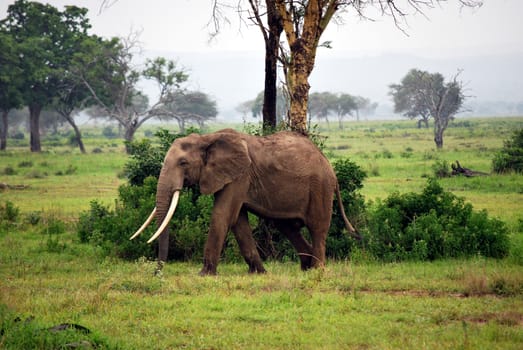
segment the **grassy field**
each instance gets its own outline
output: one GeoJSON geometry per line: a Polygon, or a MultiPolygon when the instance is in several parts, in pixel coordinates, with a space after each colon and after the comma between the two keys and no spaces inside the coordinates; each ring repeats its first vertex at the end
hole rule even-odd
{"type": "MultiPolygon", "coordinates": [[[[103,348],[136,349],[417,349],[520,349],[523,345],[523,268],[512,259],[494,260],[481,258],[415,263],[382,264],[369,259],[362,253],[344,261],[330,261],[325,269],[302,273],[297,262],[267,263],[268,275],[250,276],[244,264],[221,264],[218,277],[198,277],[199,263],[168,263],[161,276],[152,276],[156,263],[142,260],[127,262],[103,257],[97,247],[78,244],[74,225],[79,213],[89,208],[89,201],[96,199],[108,204],[114,203],[119,185],[125,181],[117,177],[127,159],[120,141],[103,139],[93,130],[86,139],[88,154],[84,156],[68,146],[45,146],[43,154],[30,154],[25,147],[17,147],[0,154],[0,182],[15,187],[0,192],[0,206],[9,201],[19,208],[23,218],[42,217],[39,225],[20,224],[0,233],[0,348],[26,348],[19,344],[31,344],[28,338],[39,338],[45,328],[66,322],[84,325],[101,339],[103,348]],[[55,217],[65,222],[63,233],[49,234],[49,224],[55,217]],[[24,325],[30,316],[35,328],[17,333],[19,340],[12,343],[12,334],[24,325]],[[22,322],[12,322],[17,316],[22,322]]],[[[493,155],[514,129],[523,127],[523,118],[459,119],[446,133],[444,150],[436,151],[430,130],[418,130],[410,121],[346,123],[344,131],[322,129],[321,133],[328,136],[325,152],[330,158],[349,157],[369,173],[362,192],[367,201],[374,201],[393,192],[418,191],[423,187],[436,162],[459,160],[463,166],[489,174],[493,155]]],[[[512,175],[441,179],[441,184],[473,204],[475,209],[485,209],[508,224],[514,242],[523,242],[523,176],[512,175]]],[[[41,339],[31,348],[42,348],[44,343],[41,339]]]]}

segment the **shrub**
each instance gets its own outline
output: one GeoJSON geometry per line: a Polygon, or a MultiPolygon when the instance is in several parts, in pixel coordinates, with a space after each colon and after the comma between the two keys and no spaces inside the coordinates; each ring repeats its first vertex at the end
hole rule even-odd
{"type": "MultiPolygon", "coordinates": [[[[348,159],[341,159],[334,162],[333,165],[338,181],[341,196],[345,211],[351,223],[356,227],[363,227],[366,223],[366,210],[364,198],[359,192],[363,187],[363,182],[367,175],[357,164],[348,159]]],[[[333,205],[333,212],[329,234],[327,238],[326,250],[329,257],[338,258],[347,257],[355,244],[355,240],[347,234],[342,216],[339,210],[339,206],[335,197],[333,205]]]]}
{"type": "MultiPolygon", "coordinates": [[[[85,243],[89,243],[102,249],[104,254],[111,255],[126,259],[136,259],[141,257],[152,258],[156,257],[155,246],[145,243],[154,231],[157,225],[151,224],[144,233],[133,241],[129,241],[129,237],[140,227],[154,207],[157,181],[155,177],[149,177],[144,180],[143,186],[125,185],[120,186],[118,204],[113,210],[95,201],[91,202],[91,210],[81,213],[77,230],[80,240],[85,243]]],[[[192,190],[187,190],[182,193],[175,215],[171,221],[171,227],[175,235],[170,235],[169,259],[184,260],[200,259],[207,233],[212,202],[212,198],[208,196],[199,196],[192,190]]]]}
{"type": "Polygon", "coordinates": [[[16,175],[17,173],[15,169],[11,166],[6,166],[1,172],[1,174],[8,176],[12,175],[16,175]]]}
{"type": "Polygon", "coordinates": [[[368,230],[366,238],[369,248],[377,258],[387,261],[410,260],[431,260],[450,257],[464,257],[473,256],[478,254],[486,257],[503,258],[509,253],[509,244],[508,229],[504,223],[496,219],[489,218],[485,211],[475,212],[471,205],[449,192],[445,192],[435,179],[430,179],[421,193],[392,194],[382,202],[378,202],[374,210],[370,212],[368,230]]]}
{"type": "Polygon", "coordinates": [[[451,176],[451,171],[448,162],[445,160],[442,161],[438,160],[434,163],[432,167],[434,175],[437,178],[446,178],[451,176]]]}
{"type": "Polygon", "coordinates": [[[3,204],[5,205],[0,205],[0,219],[3,221],[7,221],[13,223],[17,221],[19,217],[20,212],[19,208],[15,206],[12,202],[8,201],[7,201],[3,204]]]}
{"type": "Polygon", "coordinates": [[[513,135],[511,139],[505,141],[503,147],[495,156],[493,160],[493,171],[497,173],[505,173],[511,171],[518,173],[523,173],[523,128],[516,131],[513,135]]]}
{"type": "Polygon", "coordinates": [[[9,232],[11,228],[17,224],[19,217],[20,212],[19,208],[15,206],[11,201],[7,201],[3,204],[4,205],[0,204],[0,233],[9,232]]]}

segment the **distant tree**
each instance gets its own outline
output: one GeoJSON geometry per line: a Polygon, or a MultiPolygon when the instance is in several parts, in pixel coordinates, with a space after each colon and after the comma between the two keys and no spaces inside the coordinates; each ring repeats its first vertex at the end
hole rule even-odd
{"type": "Polygon", "coordinates": [[[14,3],[9,5],[6,18],[0,21],[0,26],[3,32],[10,33],[17,45],[17,52],[20,59],[18,63],[24,73],[21,88],[23,102],[28,106],[30,114],[30,147],[33,152],[41,151],[39,125],[40,113],[44,107],[50,104],[56,93],[60,81],[59,77],[68,69],[77,42],[87,35],[87,31],[90,27],[87,17],[87,9],[71,6],[66,6],[63,12],[50,5],[24,0],[18,0],[14,3]]]}
{"type": "Polygon", "coordinates": [[[372,115],[375,111],[378,105],[378,103],[377,102],[373,102],[369,99],[364,97],[358,96],[354,96],[356,105],[355,111],[356,115],[356,120],[360,122],[360,118],[361,114],[368,115],[372,115]]]}
{"type": "Polygon", "coordinates": [[[329,92],[316,92],[309,95],[308,110],[310,118],[316,118],[320,120],[324,119],[329,126],[329,116],[334,115],[338,120],[339,128],[343,130],[343,120],[348,116],[355,116],[359,119],[359,109],[371,110],[376,108],[377,104],[373,103],[368,99],[360,96],[354,96],[347,93],[340,93],[336,94],[329,92]]]}
{"type": "MultiPolygon", "coordinates": [[[[263,109],[266,102],[266,95],[264,91],[263,91],[258,94],[254,100],[246,101],[237,106],[236,110],[245,115],[250,114],[254,118],[262,118],[263,121],[264,114],[263,109]]],[[[285,120],[288,110],[288,103],[285,92],[282,88],[277,90],[276,108],[274,113],[276,124],[280,123],[285,120]]],[[[266,127],[267,127],[273,124],[267,124],[266,127]]]]}
{"type": "Polygon", "coordinates": [[[317,121],[325,120],[329,128],[330,126],[328,117],[334,110],[337,98],[336,95],[330,92],[316,92],[311,94],[310,93],[308,104],[308,111],[310,119],[315,118],[319,120],[317,121]]]}
{"type": "Polygon", "coordinates": [[[420,76],[420,71],[413,69],[403,78],[400,84],[393,84],[389,85],[389,94],[393,99],[395,113],[401,113],[406,117],[410,119],[418,119],[418,126],[419,128],[423,123],[427,129],[429,126],[429,120],[431,116],[430,112],[429,105],[426,101],[425,96],[421,91],[424,91],[426,84],[420,76]]]}
{"type": "Polygon", "coordinates": [[[184,70],[177,68],[176,62],[160,57],[146,60],[145,69],[140,69],[133,63],[133,59],[140,50],[138,39],[139,33],[133,32],[128,37],[119,39],[101,40],[86,43],[91,51],[87,54],[77,57],[75,63],[75,73],[77,77],[89,90],[92,98],[104,115],[117,121],[124,131],[127,152],[129,152],[128,146],[138,128],[157,114],[152,112],[168,104],[173,91],[179,88],[181,84],[187,80],[188,76],[184,70]],[[138,84],[142,79],[155,80],[159,89],[159,98],[150,106],[146,97],[138,88],[138,84]]]}
{"type": "Polygon", "coordinates": [[[344,93],[338,95],[335,101],[335,106],[334,110],[339,122],[339,129],[343,129],[343,120],[345,117],[353,115],[358,109],[357,101],[356,97],[349,94],[344,93]]]}
{"type": "Polygon", "coordinates": [[[421,115],[422,120],[426,121],[430,115],[434,121],[434,140],[438,149],[443,148],[443,134],[447,127],[449,122],[453,120],[455,115],[460,112],[466,97],[463,93],[462,83],[457,80],[460,73],[459,71],[449,82],[445,82],[444,77],[439,73],[430,73],[412,68],[402,80],[400,84],[394,84],[390,85],[390,94],[393,98],[395,105],[395,111],[404,113],[407,117],[412,118],[416,116],[421,115]]]}
{"type": "Polygon", "coordinates": [[[168,102],[163,104],[150,112],[151,114],[159,117],[160,118],[172,118],[177,120],[180,129],[180,133],[185,133],[186,124],[189,122],[193,122],[197,123],[200,129],[203,128],[205,122],[215,118],[218,113],[216,101],[212,100],[207,94],[199,91],[186,91],[179,90],[170,92],[166,99],[168,102]]]}

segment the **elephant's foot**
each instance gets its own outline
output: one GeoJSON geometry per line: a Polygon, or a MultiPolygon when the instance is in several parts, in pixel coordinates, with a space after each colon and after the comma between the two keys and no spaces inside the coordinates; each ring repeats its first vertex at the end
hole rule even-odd
{"type": "Polygon", "coordinates": [[[308,270],[312,267],[312,255],[308,253],[299,253],[300,260],[301,266],[301,270],[305,271],[308,270]]]}
{"type": "Polygon", "coordinates": [[[202,269],[199,274],[201,276],[213,275],[217,275],[217,273],[216,264],[208,263],[209,262],[204,262],[204,265],[202,269]]]}
{"type": "Polygon", "coordinates": [[[249,264],[249,274],[253,274],[257,273],[260,274],[264,274],[267,272],[264,267],[260,264],[249,264]]]}

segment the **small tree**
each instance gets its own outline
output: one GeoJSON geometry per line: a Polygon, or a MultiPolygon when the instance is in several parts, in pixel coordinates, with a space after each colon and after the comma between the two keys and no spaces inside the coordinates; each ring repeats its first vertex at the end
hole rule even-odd
{"type": "Polygon", "coordinates": [[[207,94],[199,91],[187,91],[177,90],[179,91],[170,92],[166,98],[166,103],[152,111],[150,113],[161,118],[172,118],[177,120],[180,129],[180,133],[185,133],[185,129],[186,123],[191,122],[197,123],[199,128],[203,128],[205,122],[215,118],[218,112],[216,105],[216,101],[212,100],[207,94]]]}
{"type": "Polygon", "coordinates": [[[523,129],[518,129],[520,130],[515,131],[511,139],[505,141],[503,147],[496,155],[493,161],[493,170],[497,173],[505,173],[511,171],[518,173],[523,173],[523,129]]]}
{"type": "Polygon", "coordinates": [[[410,118],[420,117],[426,124],[430,115],[434,121],[434,138],[437,148],[441,149],[443,146],[443,134],[449,123],[461,109],[466,98],[463,92],[462,82],[456,80],[461,72],[460,70],[449,82],[445,82],[444,76],[439,73],[431,73],[415,69],[411,69],[402,80],[400,84],[393,84],[389,86],[390,90],[389,94],[393,97],[396,112],[401,112],[406,116],[410,118]]]}

